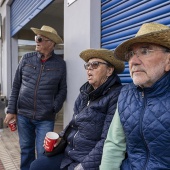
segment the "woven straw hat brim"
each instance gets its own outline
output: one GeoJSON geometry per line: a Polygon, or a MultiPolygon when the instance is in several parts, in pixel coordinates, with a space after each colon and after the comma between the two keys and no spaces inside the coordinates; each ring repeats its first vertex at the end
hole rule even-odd
{"type": "Polygon", "coordinates": [[[48,31],[42,30],[35,28],[31,28],[32,31],[37,35],[42,35],[48,38],[53,41],[57,44],[62,44],[63,42],[60,36],[59,35],[48,31]]]}
{"type": "Polygon", "coordinates": [[[80,53],[80,57],[86,62],[90,61],[88,60],[92,58],[97,58],[102,59],[108,62],[114,66],[115,70],[116,73],[118,74],[123,72],[124,70],[124,62],[121,61],[115,58],[113,54],[113,51],[110,51],[106,49],[89,49],[85,50],[80,53]]]}
{"type": "Polygon", "coordinates": [[[170,29],[166,29],[168,30],[164,30],[150,33],[138,36],[128,40],[124,42],[117,47],[114,52],[114,56],[119,59],[123,61],[126,61],[125,56],[126,52],[127,53],[130,46],[136,43],[141,43],[139,42],[143,43],[141,42],[151,43],[159,45],[166,47],[170,49],[170,29]]]}

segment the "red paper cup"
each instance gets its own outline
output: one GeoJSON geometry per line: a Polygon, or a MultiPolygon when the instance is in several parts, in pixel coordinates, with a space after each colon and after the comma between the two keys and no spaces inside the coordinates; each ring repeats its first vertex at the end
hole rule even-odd
{"type": "Polygon", "coordinates": [[[57,141],[59,137],[59,135],[57,133],[53,132],[48,132],[46,135],[44,146],[45,150],[49,152],[51,152],[53,150],[54,146],[54,145],[57,141]]]}
{"type": "Polygon", "coordinates": [[[9,126],[11,131],[16,131],[17,127],[16,124],[16,120],[13,120],[9,122],[9,126]]]}

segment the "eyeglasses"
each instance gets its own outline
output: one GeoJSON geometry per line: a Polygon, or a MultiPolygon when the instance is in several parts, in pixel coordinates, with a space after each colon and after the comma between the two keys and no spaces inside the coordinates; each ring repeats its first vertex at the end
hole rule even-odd
{"type": "Polygon", "coordinates": [[[44,37],[39,36],[35,36],[35,41],[41,43],[39,42],[46,41],[50,41],[52,40],[46,39],[42,38],[44,37]]]}
{"type": "Polygon", "coordinates": [[[135,51],[130,51],[125,54],[125,58],[127,62],[128,61],[135,55],[138,57],[145,57],[149,56],[150,53],[156,51],[164,51],[162,50],[150,50],[147,48],[142,48],[138,50],[134,52],[135,51]]]}
{"type": "Polygon", "coordinates": [[[96,61],[92,62],[91,63],[89,62],[84,64],[84,67],[87,71],[91,65],[92,70],[93,69],[97,69],[99,65],[99,64],[103,64],[108,65],[107,63],[96,61]]]}

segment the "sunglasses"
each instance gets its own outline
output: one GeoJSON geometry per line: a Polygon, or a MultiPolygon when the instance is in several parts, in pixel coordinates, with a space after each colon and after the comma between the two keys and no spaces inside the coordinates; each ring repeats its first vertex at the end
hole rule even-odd
{"type": "Polygon", "coordinates": [[[104,64],[108,66],[108,63],[107,63],[96,61],[92,62],[91,63],[89,62],[84,64],[84,67],[87,71],[91,65],[92,70],[93,69],[97,69],[100,64],[104,64]]]}
{"type": "Polygon", "coordinates": [[[52,40],[42,38],[41,36],[35,36],[35,41],[39,43],[43,41],[50,41],[52,40]]]}

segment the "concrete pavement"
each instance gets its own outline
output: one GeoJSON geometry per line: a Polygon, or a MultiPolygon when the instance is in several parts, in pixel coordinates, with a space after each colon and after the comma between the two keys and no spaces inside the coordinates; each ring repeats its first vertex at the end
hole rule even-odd
{"type": "MultiPolygon", "coordinates": [[[[0,129],[0,170],[20,170],[20,149],[19,144],[18,133],[17,131],[13,132],[11,132],[9,128],[3,128],[5,129],[0,129]]],[[[63,129],[63,119],[62,114],[59,114],[56,119],[55,126],[55,127],[54,131],[58,133],[59,132],[63,129]]]]}

